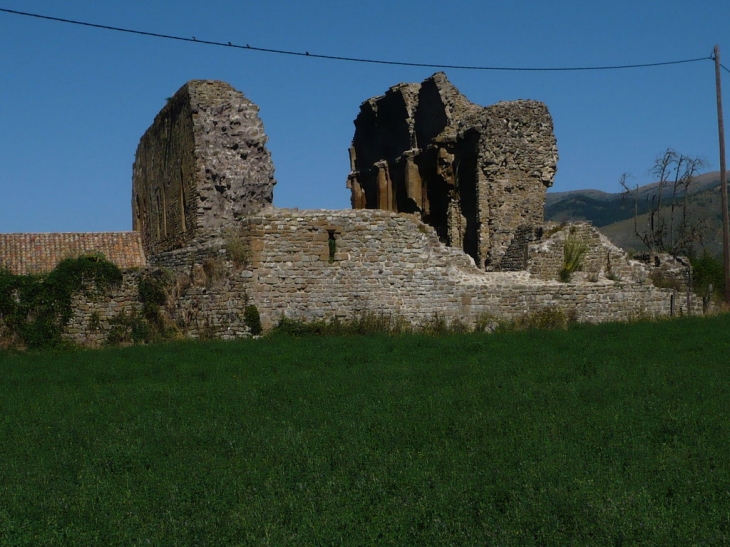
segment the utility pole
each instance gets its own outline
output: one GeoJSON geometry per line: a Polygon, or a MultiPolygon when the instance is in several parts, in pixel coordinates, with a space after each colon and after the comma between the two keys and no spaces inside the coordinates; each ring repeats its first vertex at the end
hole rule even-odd
{"type": "Polygon", "coordinates": [[[718,121],[720,168],[721,197],[722,205],[723,231],[723,257],[725,288],[724,295],[726,304],[730,306],[730,221],[728,217],[728,195],[725,158],[725,145],[721,87],[720,59],[719,46],[715,44],[714,51],[718,121]]]}

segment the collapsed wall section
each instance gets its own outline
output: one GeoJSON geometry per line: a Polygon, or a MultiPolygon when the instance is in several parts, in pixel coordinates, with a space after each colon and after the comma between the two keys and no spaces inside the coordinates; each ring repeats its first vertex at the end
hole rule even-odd
{"type": "Polygon", "coordinates": [[[274,168],[266,146],[267,138],[255,104],[229,85],[221,81],[194,80],[187,83],[170,98],[140,141],[133,166],[133,190],[132,194],[133,228],[141,233],[145,251],[150,258],[159,253],[187,246],[204,232],[219,230],[271,203],[273,198],[274,168]]]}
{"type": "Polygon", "coordinates": [[[515,101],[484,107],[472,103],[451,84],[443,73],[437,73],[420,84],[400,84],[391,88],[383,95],[363,102],[355,122],[355,133],[350,151],[351,174],[347,177],[354,209],[377,209],[418,214],[423,221],[434,227],[442,241],[469,254],[481,268],[489,270],[520,270],[526,267],[524,259],[527,244],[542,223],[546,190],[551,185],[556,171],[557,149],[550,115],[544,104],[534,101],[515,101]]]}

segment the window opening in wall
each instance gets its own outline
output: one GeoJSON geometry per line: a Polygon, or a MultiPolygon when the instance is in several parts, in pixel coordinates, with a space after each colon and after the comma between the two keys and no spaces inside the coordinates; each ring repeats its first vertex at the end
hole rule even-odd
{"type": "Polygon", "coordinates": [[[337,246],[335,236],[335,230],[327,230],[328,234],[328,239],[329,259],[329,263],[333,263],[335,259],[336,249],[337,251],[337,246]]]}

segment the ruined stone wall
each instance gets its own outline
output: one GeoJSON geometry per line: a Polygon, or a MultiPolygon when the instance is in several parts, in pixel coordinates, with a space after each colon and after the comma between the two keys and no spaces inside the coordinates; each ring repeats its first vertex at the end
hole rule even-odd
{"type": "Polygon", "coordinates": [[[64,337],[78,344],[89,347],[99,347],[105,343],[111,330],[113,318],[118,317],[122,314],[129,315],[137,313],[141,310],[142,304],[139,299],[138,281],[143,270],[124,270],[122,282],[108,289],[105,293],[99,294],[95,292],[94,296],[78,293],[72,296],[72,306],[73,314],[64,332],[64,337]]]}
{"type": "Polygon", "coordinates": [[[689,260],[685,257],[675,257],[667,253],[661,253],[648,252],[635,255],[634,259],[644,264],[649,271],[649,275],[653,283],[658,286],[663,286],[673,288],[679,291],[686,291],[688,286],[692,285],[691,274],[691,266],[689,260]]]}
{"type": "Polygon", "coordinates": [[[397,315],[417,326],[438,317],[474,325],[482,316],[506,321],[548,307],[558,307],[586,322],[625,320],[637,317],[702,312],[702,300],[677,300],[671,288],[660,289],[649,284],[650,266],[629,259],[586,223],[545,235],[542,224],[546,188],[552,184],[557,156],[550,115],[544,105],[529,100],[504,103],[485,108],[471,103],[439,73],[420,84],[402,84],[362,105],[351,150],[352,172],[349,177],[354,211],[280,210],[272,208],[273,169],[257,107],[224,82],[190,81],[171,98],[140,142],[134,165],[133,190],[134,229],[139,230],[149,263],[145,268],[125,271],[123,282],[102,295],[76,295],[65,337],[86,345],[101,345],[121,316],[138,316],[145,311],[138,286],[145,275],[166,280],[167,302],[160,310],[163,323],[187,337],[234,338],[251,334],[243,316],[247,305],[257,306],[264,327],[273,327],[282,316],[307,321],[351,318],[364,313],[397,315]],[[576,237],[590,245],[583,269],[567,284],[555,280],[562,263],[565,238],[576,237]]]}
{"type": "MultiPolygon", "coordinates": [[[[416,324],[432,319],[436,315],[473,323],[481,313],[508,320],[549,305],[575,310],[580,321],[624,320],[643,315],[669,315],[672,290],[654,288],[644,280],[616,282],[603,278],[596,282],[574,282],[542,281],[525,272],[482,272],[467,255],[442,245],[432,229],[408,215],[377,211],[298,211],[272,210],[249,219],[251,233],[253,280],[252,297],[267,325],[275,323],[281,315],[307,320],[352,316],[363,312],[397,314],[416,324]]],[[[702,313],[701,302],[694,302],[692,313],[702,313]]]]}
{"type": "Polygon", "coordinates": [[[201,230],[221,229],[240,218],[270,204],[275,182],[270,154],[265,146],[267,140],[256,105],[226,83],[217,81],[195,80],[187,83],[170,99],[140,141],[133,166],[133,186],[132,201],[134,230],[141,232],[144,248],[149,256],[190,245],[201,230]]]}
{"type": "Polygon", "coordinates": [[[482,115],[472,117],[465,123],[476,128],[484,136],[479,140],[480,174],[480,208],[484,210],[484,218],[489,227],[489,245],[484,252],[487,269],[515,270],[516,266],[503,261],[516,234],[530,234],[542,226],[547,188],[552,186],[557,167],[557,149],[551,116],[543,103],[522,100],[500,103],[487,107],[482,115]]]}
{"type": "MultiPolygon", "coordinates": [[[[184,336],[230,338],[249,334],[242,315],[247,304],[256,304],[265,328],[275,325],[282,316],[308,321],[334,318],[347,319],[363,313],[398,315],[417,326],[437,317],[474,324],[478,318],[515,319],[546,307],[558,307],[586,322],[620,321],[640,317],[688,313],[686,299],[671,289],[658,289],[649,283],[647,273],[611,280],[604,275],[590,281],[587,276],[605,265],[604,246],[587,260],[586,270],[569,283],[555,281],[556,257],[563,257],[558,237],[548,237],[549,251],[537,254],[531,245],[531,265],[543,264],[533,272],[485,272],[476,267],[470,256],[441,244],[435,231],[412,215],[380,211],[297,211],[269,208],[245,219],[238,233],[247,247],[243,261],[234,261],[225,240],[212,237],[191,255],[178,250],[165,254],[172,281],[166,317],[184,336]]],[[[122,310],[141,309],[135,284],[139,275],[146,275],[151,269],[125,273],[125,283],[108,297],[90,299],[78,295],[68,337],[83,343],[97,343],[108,335],[109,319],[122,310]],[[100,318],[97,332],[90,328],[94,311],[100,318]]],[[[574,234],[589,239],[597,233],[590,225],[580,225],[574,234]]],[[[696,297],[690,304],[691,314],[702,314],[702,300],[696,297]]],[[[629,264],[619,250],[616,256],[635,272],[645,267],[638,262],[629,264]]]]}
{"type": "Polygon", "coordinates": [[[234,266],[230,261],[209,259],[191,267],[163,271],[153,268],[124,271],[122,282],[104,293],[91,296],[81,293],[74,295],[72,302],[73,314],[64,332],[65,338],[81,345],[97,348],[107,342],[111,330],[119,323],[120,316],[141,319],[143,315],[143,304],[140,299],[139,288],[140,277],[162,275],[166,278],[165,287],[169,295],[168,302],[160,311],[163,322],[178,333],[180,337],[231,339],[250,335],[250,331],[244,320],[244,310],[249,301],[253,273],[234,266]]]}
{"type": "Polygon", "coordinates": [[[351,171],[348,181],[353,209],[367,208],[419,214],[424,221],[435,228],[442,241],[469,254],[479,266],[489,270],[524,270],[524,261],[515,258],[524,255],[530,239],[524,237],[542,224],[546,189],[551,185],[556,170],[557,150],[550,114],[541,102],[519,101],[500,103],[486,108],[471,103],[451,84],[443,73],[437,73],[420,84],[400,84],[391,88],[382,96],[370,99],[361,105],[350,153],[351,171]]]}
{"type": "Polygon", "coordinates": [[[564,261],[564,248],[566,239],[570,239],[579,244],[585,244],[588,249],[583,259],[583,265],[579,271],[573,274],[573,279],[592,282],[604,278],[613,281],[635,283],[647,283],[651,270],[637,261],[630,259],[626,252],[616,246],[597,229],[589,223],[581,222],[563,226],[547,226],[539,241],[531,243],[528,248],[528,263],[527,270],[536,278],[542,280],[557,280],[564,261]]]}

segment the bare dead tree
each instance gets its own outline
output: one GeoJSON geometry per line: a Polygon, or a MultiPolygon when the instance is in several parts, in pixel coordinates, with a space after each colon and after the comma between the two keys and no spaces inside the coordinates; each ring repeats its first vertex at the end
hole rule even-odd
{"type": "Polygon", "coordinates": [[[641,197],[638,185],[634,188],[630,188],[627,182],[628,174],[624,173],[619,182],[624,190],[624,196],[634,201],[634,233],[646,246],[650,251],[665,252],[675,255],[691,253],[695,245],[702,242],[702,235],[705,228],[705,220],[693,217],[688,207],[688,201],[695,178],[706,164],[703,159],[686,156],[669,148],[656,161],[650,172],[658,180],[643,198],[645,202],[645,213],[639,214],[641,197]],[[646,220],[641,219],[646,214],[646,220]]]}

